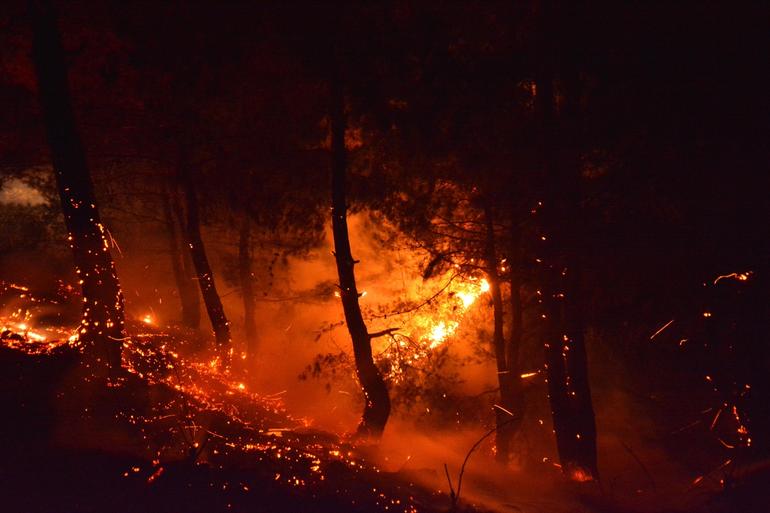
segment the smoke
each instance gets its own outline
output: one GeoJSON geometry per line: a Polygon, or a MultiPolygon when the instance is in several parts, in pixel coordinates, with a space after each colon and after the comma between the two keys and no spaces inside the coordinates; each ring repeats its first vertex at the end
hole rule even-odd
{"type": "MultiPolygon", "coordinates": [[[[497,383],[490,347],[492,321],[488,295],[481,293],[467,309],[460,311],[449,289],[428,302],[447,282],[446,274],[422,279],[427,256],[364,211],[349,218],[353,256],[361,261],[355,268],[362,306],[370,332],[393,328],[418,343],[423,320],[450,313],[458,327],[437,346],[421,354],[421,361],[411,363],[415,370],[392,376],[389,384],[395,408],[379,448],[369,456],[381,469],[445,492],[449,491],[444,464],[456,490],[460,470],[469,451],[493,425],[497,383]]],[[[352,362],[350,339],[339,299],[335,295],[337,278],[331,233],[328,226],[321,244],[302,254],[281,255],[275,247],[256,248],[253,259],[257,296],[255,353],[238,360],[247,347],[243,329],[243,307],[238,284],[227,277],[227,266],[237,248],[237,234],[209,229],[204,233],[222,299],[233,327],[236,367],[248,389],[282,399],[289,413],[310,428],[346,435],[355,431],[363,405],[352,362]]],[[[608,333],[592,332],[587,340],[599,439],[599,458],[605,492],[633,509],[653,511],[663,503],[678,507],[693,498],[680,496],[682,488],[697,474],[675,461],[664,443],[669,432],[653,418],[649,401],[629,378],[624,364],[606,349],[613,344],[608,333]]],[[[559,472],[543,375],[536,373],[525,380],[526,408],[523,425],[515,441],[515,460],[505,467],[494,462],[494,434],[481,443],[464,468],[461,500],[494,507],[526,511],[572,511],[588,507],[578,503],[559,472]]],[[[126,299],[128,318],[139,323],[148,315],[159,330],[180,320],[179,305],[162,225],[131,225],[113,234],[121,249],[113,251],[126,299]]],[[[46,264],[44,258],[31,259],[18,252],[5,258],[2,278],[25,280],[39,286],[68,280],[66,251],[46,264]]],[[[522,371],[538,371],[540,355],[537,340],[527,340],[522,371]]],[[[374,353],[381,356],[400,338],[375,338],[374,353]]],[[[37,312],[38,319],[57,315],[58,307],[37,312]]],[[[203,333],[210,329],[204,313],[201,325],[203,333]]],[[[70,316],[77,322],[76,301],[70,316]]]]}
{"type": "Polygon", "coordinates": [[[11,178],[3,183],[0,189],[0,204],[7,204],[29,206],[35,206],[46,205],[48,201],[39,189],[32,186],[21,178],[11,178]]]}

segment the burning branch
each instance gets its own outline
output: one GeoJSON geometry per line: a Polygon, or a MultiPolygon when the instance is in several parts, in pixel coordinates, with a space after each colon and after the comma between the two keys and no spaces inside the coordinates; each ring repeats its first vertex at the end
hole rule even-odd
{"type": "Polygon", "coordinates": [[[383,330],[372,333],[369,333],[369,338],[372,339],[392,334],[398,331],[399,328],[388,328],[383,330]]]}

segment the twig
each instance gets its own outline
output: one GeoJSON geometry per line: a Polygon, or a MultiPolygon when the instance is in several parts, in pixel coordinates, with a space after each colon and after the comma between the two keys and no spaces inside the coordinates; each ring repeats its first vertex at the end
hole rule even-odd
{"type": "Polygon", "coordinates": [[[447,463],[444,463],[444,468],[450,491],[450,497],[452,505],[452,510],[456,509],[457,502],[457,498],[448,469],[447,463]]]}
{"type": "Polygon", "coordinates": [[[388,328],[383,330],[376,332],[368,334],[369,338],[372,339],[384,336],[389,335],[397,331],[400,328],[388,328]]]}
{"type": "MultiPolygon", "coordinates": [[[[458,484],[456,492],[452,489],[452,484],[448,472],[447,465],[445,464],[445,469],[450,486],[450,497],[452,500],[452,510],[454,510],[459,502],[463,476],[465,471],[465,468],[472,454],[480,445],[484,440],[501,428],[519,419],[518,417],[512,415],[512,418],[496,426],[487,432],[479,439],[474,444],[467,453],[461,466],[458,478],[458,484]]],[[[508,413],[511,413],[506,410],[502,410],[508,413]]]]}
{"type": "Polygon", "coordinates": [[[436,293],[421,303],[415,306],[399,311],[388,313],[386,314],[374,315],[368,318],[367,320],[377,319],[381,318],[385,318],[396,315],[401,315],[415,311],[431,303],[435,299],[443,293],[459,275],[455,273],[447,282],[444,286],[439,289],[436,293]]]}

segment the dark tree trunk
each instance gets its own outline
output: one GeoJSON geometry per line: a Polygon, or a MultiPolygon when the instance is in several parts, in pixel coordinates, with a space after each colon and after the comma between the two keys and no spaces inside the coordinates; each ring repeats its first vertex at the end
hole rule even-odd
{"type": "Polygon", "coordinates": [[[562,108],[561,130],[557,130],[554,115],[553,75],[546,65],[537,78],[537,95],[536,99],[541,126],[541,148],[546,190],[545,204],[541,210],[542,224],[545,236],[542,287],[546,326],[545,355],[548,387],[558,451],[563,470],[571,479],[584,480],[598,478],[595,419],[590,391],[579,283],[580,251],[580,223],[578,150],[575,143],[575,127],[568,124],[571,113],[569,103],[574,100],[574,91],[567,91],[562,108]],[[559,147],[554,143],[558,134],[559,147]]]}
{"type": "Polygon", "coordinates": [[[174,192],[167,190],[163,196],[163,208],[167,231],[172,269],[180,300],[182,313],[182,322],[184,326],[194,329],[198,329],[200,325],[200,304],[197,286],[194,281],[194,274],[190,272],[189,255],[187,251],[183,251],[180,242],[180,235],[178,227],[183,226],[183,218],[180,214],[181,208],[174,192]]]}
{"type": "Polygon", "coordinates": [[[512,216],[511,220],[512,224],[511,230],[510,249],[508,259],[511,317],[511,324],[506,354],[508,372],[511,382],[509,386],[510,392],[511,410],[518,416],[518,420],[512,424],[511,429],[517,431],[523,421],[525,402],[521,374],[520,357],[521,345],[524,333],[523,314],[523,307],[521,297],[521,274],[522,270],[520,252],[520,238],[518,228],[515,223],[516,218],[512,216]]]}
{"type": "Polygon", "coordinates": [[[75,268],[82,287],[83,310],[79,333],[80,340],[96,350],[96,358],[103,359],[114,370],[121,366],[122,340],[124,336],[124,300],[94,196],[92,182],[81,140],[76,128],[61,40],[52,7],[48,2],[32,2],[32,15],[34,23],[34,58],[42,107],[60,199],[74,259],[75,268]]]}
{"type": "Polygon", "coordinates": [[[244,310],[244,327],[246,338],[247,349],[249,354],[253,354],[255,348],[257,332],[255,321],[255,300],[253,282],[250,245],[251,246],[251,225],[249,216],[244,214],[239,237],[239,274],[244,310]]]}
{"type": "Polygon", "coordinates": [[[502,462],[507,462],[510,455],[513,437],[521,419],[520,402],[518,398],[520,389],[519,385],[520,375],[511,363],[510,347],[507,346],[504,336],[504,311],[500,279],[497,269],[497,254],[493,212],[489,203],[485,201],[484,208],[486,231],[485,260],[486,273],[489,283],[493,306],[493,347],[495,356],[500,394],[500,403],[496,411],[496,458],[502,462]]]}
{"type": "Polygon", "coordinates": [[[335,256],[339,280],[340,294],[346,321],[352,342],[357,375],[364,394],[365,403],[363,415],[358,428],[359,435],[378,438],[382,434],[390,413],[390,399],[384,380],[374,362],[371,347],[371,339],[361,313],[354,271],[355,261],[352,256],[347,225],[346,182],[347,164],[346,160],[344,103],[342,87],[336,75],[331,82],[331,143],[332,187],[332,222],[335,256]]]}
{"type": "Polygon", "coordinates": [[[522,285],[521,280],[522,275],[521,240],[520,232],[516,222],[516,217],[512,215],[512,224],[510,232],[510,245],[508,261],[510,293],[511,315],[511,328],[508,349],[508,361],[510,366],[520,378],[521,369],[520,364],[520,357],[521,345],[524,334],[523,305],[522,303],[521,292],[522,285]]]}
{"type": "Polygon", "coordinates": [[[219,295],[217,291],[212,271],[207,256],[201,235],[198,202],[197,196],[190,172],[188,157],[183,151],[179,163],[179,175],[180,183],[185,195],[187,216],[185,229],[187,242],[206,310],[214,332],[217,346],[221,349],[230,349],[231,339],[229,324],[219,295]]]}

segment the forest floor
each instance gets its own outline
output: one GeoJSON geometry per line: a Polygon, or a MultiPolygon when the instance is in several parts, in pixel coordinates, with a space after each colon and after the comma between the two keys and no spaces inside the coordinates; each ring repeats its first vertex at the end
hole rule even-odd
{"type": "MultiPolygon", "coordinates": [[[[0,355],[0,438],[6,447],[0,468],[1,511],[20,512],[258,512],[444,512],[453,510],[443,475],[426,481],[419,468],[389,473],[377,467],[377,447],[313,429],[284,410],[279,399],[248,392],[235,373],[222,372],[215,357],[187,359],[179,337],[135,326],[123,354],[128,370],[109,378],[102,366],[71,343],[41,343],[24,334],[4,332],[0,355]]],[[[456,511],[481,511],[586,512],[675,511],[652,507],[630,508],[606,497],[599,486],[558,483],[543,487],[533,486],[520,502],[475,500],[479,493],[462,500],[456,511]]],[[[686,512],[742,513],[770,511],[770,483],[759,480],[746,493],[714,495],[686,512]]],[[[505,498],[504,489],[491,492],[505,498]]]]}
{"type": "MultiPolygon", "coordinates": [[[[282,409],[280,401],[244,391],[245,386],[211,364],[193,364],[168,347],[169,337],[158,333],[135,336],[123,352],[129,371],[108,378],[101,365],[70,344],[37,344],[26,336],[5,331],[0,349],[0,438],[6,450],[0,464],[1,512],[226,512],[437,512],[451,509],[449,496],[417,484],[407,472],[384,472],[371,462],[377,449],[373,445],[342,440],[335,435],[310,429],[282,409]]],[[[480,511],[469,507],[460,510],[480,511]]]]}

